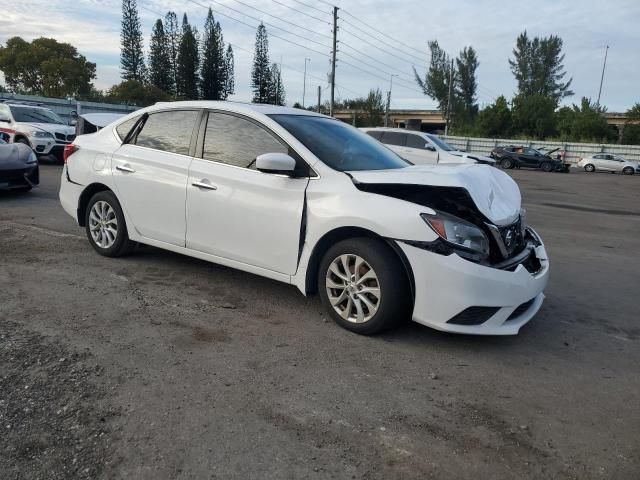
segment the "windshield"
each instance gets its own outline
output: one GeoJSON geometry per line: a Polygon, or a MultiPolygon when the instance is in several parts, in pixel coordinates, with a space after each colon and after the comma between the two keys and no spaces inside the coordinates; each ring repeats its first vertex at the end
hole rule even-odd
{"type": "Polygon", "coordinates": [[[64,124],[64,122],[52,111],[45,109],[22,106],[10,106],[11,111],[16,122],[37,123],[64,124]]]}
{"type": "Polygon", "coordinates": [[[411,165],[370,136],[340,121],[324,117],[297,115],[278,114],[269,116],[287,130],[324,163],[335,170],[342,171],[378,170],[404,168],[411,165]]]}
{"type": "Polygon", "coordinates": [[[433,142],[438,148],[438,149],[446,151],[455,151],[456,149],[452,147],[438,137],[436,136],[431,134],[427,134],[427,135],[431,142],[433,142]]]}

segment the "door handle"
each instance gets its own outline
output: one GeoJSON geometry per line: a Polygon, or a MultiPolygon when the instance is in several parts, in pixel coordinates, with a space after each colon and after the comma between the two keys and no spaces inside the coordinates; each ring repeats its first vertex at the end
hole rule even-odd
{"type": "Polygon", "coordinates": [[[135,170],[132,168],[127,164],[123,165],[118,165],[117,164],[116,169],[123,172],[131,173],[135,173],[135,170]]]}
{"type": "Polygon", "coordinates": [[[196,187],[211,190],[217,190],[217,187],[204,180],[200,180],[202,181],[198,181],[192,182],[192,185],[196,187]]]}

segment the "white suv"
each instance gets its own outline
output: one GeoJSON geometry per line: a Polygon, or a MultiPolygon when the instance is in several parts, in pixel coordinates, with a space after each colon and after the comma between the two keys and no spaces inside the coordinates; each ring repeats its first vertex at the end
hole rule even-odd
{"type": "Polygon", "coordinates": [[[96,133],[80,136],[65,151],[66,164],[61,175],[60,200],[63,207],[85,229],[89,242],[98,253],[112,258],[129,252],[137,242],[196,257],[294,285],[305,294],[318,291],[327,310],[337,323],[357,333],[373,334],[411,317],[417,322],[445,331],[479,334],[515,334],[541,307],[550,266],[541,238],[525,224],[518,185],[502,171],[485,165],[437,166],[413,166],[369,136],[340,121],[300,109],[224,102],[195,101],[160,104],[135,112],[96,133]]]}
{"type": "Polygon", "coordinates": [[[396,128],[379,128],[361,128],[365,133],[381,142],[407,160],[416,165],[427,164],[480,164],[495,165],[495,160],[486,156],[471,154],[457,150],[435,135],[422,132],[396,128]]]}
{"type": "Polygon", "coordinates": [[[72,142],[75,138],[75,128],[64,123],[62,119],[50,109],[29,104],[11,103],[0,103],[0,131],[9,135],[9,143],[22,143],[31,147],[37,155],[55,155],[62,159],[64,147],[72,142]]]}

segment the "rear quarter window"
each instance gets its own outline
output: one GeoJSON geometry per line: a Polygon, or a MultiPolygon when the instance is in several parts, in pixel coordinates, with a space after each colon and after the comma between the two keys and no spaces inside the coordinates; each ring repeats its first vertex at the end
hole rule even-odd
{"type": "Polygon", "coordinates": [[[140,117],[141,116],[137,116],[122,123],[115,128],[117,134],[121,142],[125,139],[130,130],[140,117]]]}

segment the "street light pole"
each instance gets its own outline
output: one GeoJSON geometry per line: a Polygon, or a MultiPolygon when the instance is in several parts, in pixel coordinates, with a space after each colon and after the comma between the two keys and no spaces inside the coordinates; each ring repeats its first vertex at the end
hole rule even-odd
{"type": "Polygon", "coordinates": [[[305,104],[306,86],[306,77],[307,65],[307,61],[308,61],[312,60],[309,58],[305,57],[304,62],[304,73],[303,88],[303,92],[302,107],[305,108],[305,104]]]}
{"type": "Polygon", "coordinates": [[[600,105],[600,101],[603,83],[604,76],[606,65],[607,57],[609,46],[607,45],[606,47],[604,61],[601,78],[597,103],[598,108],[600,105]]]}
{"type": "Polygon", "coordinates": [[[393,81],[393,77],[398,76],[397,74],[391,74],[390,77],[390,88],[388,92],[387,99],[387,103],[385,112],[384,125],[386,127],[388,127],[389,120],[390,106],[392,89],[393,81]]]}

